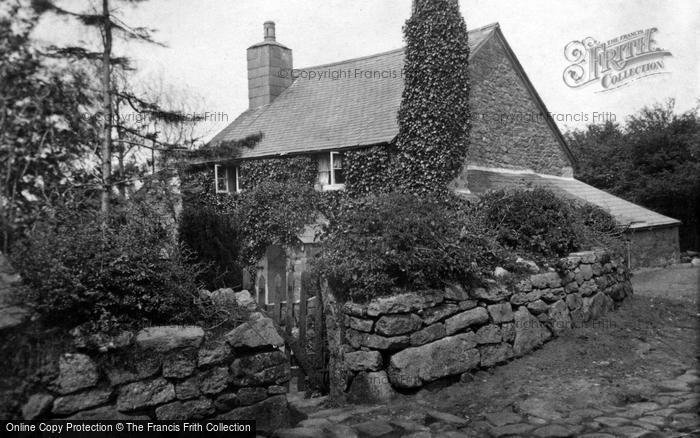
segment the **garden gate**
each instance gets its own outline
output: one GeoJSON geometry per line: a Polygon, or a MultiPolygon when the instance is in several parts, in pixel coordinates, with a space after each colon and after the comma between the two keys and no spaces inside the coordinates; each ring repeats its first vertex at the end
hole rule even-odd
{"type": "Polygon", "coordinates": [[[320,287],[312,282],[309,272],[302,272],[301,278],[298,304],[294,300],[295,280],[293,272],[288,272],[284,278],[276,273],[271,280],[271,284],[267,285],[267,280],[262,274],[258,279],[256,286],[259,307],[264,310],[272,320],[285,341],[285,349],[292,368],[298,367],[297,382],[299,392],[307,389],[307,382],[313,388],[325,393],[328,389],[328,372],[327,368],[328,358],[322,296],[320,287]],[[265,296],[266,284],[270,297],[275,297],[273,304],[265,304],[265,296]]]}

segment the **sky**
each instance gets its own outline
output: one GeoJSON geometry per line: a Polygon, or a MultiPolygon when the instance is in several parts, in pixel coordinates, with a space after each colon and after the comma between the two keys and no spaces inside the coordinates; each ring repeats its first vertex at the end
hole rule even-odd
{"type": "MultiPolygon", "coordinates": [[[[562,130],[584,126],[586,122],[612,120],[620,122],[644,106],[675,99],[677,112],[698,106],[700,95],[700,3],[695,0],[527,0],[458,0],[469,29],[497,22],[545,104],[562,130]],[[573,89],[564,83],[563,72],[571,63],[565,58],[564,49],[569,42],[591,37],[601,42],[648,28],[658,29],[653,35],[657,47],[671,53],[663,58],[661,73],[629,82],[626,86],[603,92],[600,83],[573,89]]],[[[131,26],[144,26],[156,29],[155,38],[168,46],[163,47],[137,43],[117,43],[115,50],[132,58],[138,70],[137,81],[161,81],[193,102],[195,110],[222,114],[204,128],[203,136],[210,137],[248,107],[246,48],[263,40],[263,21],[276,21],[277,41],[293,49],[294,68],[313,66],[395,49],[403,46],[402,26],[410,14],[411,0],[151,0],[132,5],[112,0],[122,19],[131,26]]],[[[33,35],[38,41],[65,44],[91,40],[91,35],[67,20],[44,17],[33,35]]],[[[80,11],[93,0],[61,0],[59,4],[69,10],[80,11]]]]}

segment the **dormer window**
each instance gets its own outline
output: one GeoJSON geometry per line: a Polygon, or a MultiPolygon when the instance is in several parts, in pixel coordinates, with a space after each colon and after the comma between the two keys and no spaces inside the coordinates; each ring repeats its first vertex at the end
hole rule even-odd
{"type": "Polygon", "coordinates": [[[335,190],[344,189],[345,185],[344,160],[343,154],[340,152],[334,152],[332,151],[319,156],[318,161],[318,182],[320,185],[322,190],[335,190]]]}
{"type": "Polygon", "coordinates": [[[214,167],[215,187],[216,193],[223,193],[228,194],[234,192],[238,193],[240,190],[239,167],[229,167],[222,165],[215,165],[214,167]]]}

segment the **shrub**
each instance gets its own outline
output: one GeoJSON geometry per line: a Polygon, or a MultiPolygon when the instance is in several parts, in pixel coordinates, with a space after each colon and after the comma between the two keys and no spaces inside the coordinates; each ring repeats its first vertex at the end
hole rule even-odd
{"type": "Polygon", "coordinates": [[[115,210],[105,227],[101,226],[99,213],[62,208],[50,217],[40,220],[26,238],[14,248],[13,258],[24,280],[34,291],[37,310],[52,324],[71,326],[87,323],[91,330],[108,331],[118,326],[166,323],[180,323],[195,321],[199,315],[193,301],[197,288],[194,280],[198,273],[199,265],[189,263],[188,255],[177,245],[172,243],[172,237],[158,214],[142,204],[115,210]]]}
{"type": "Polygon", "coordinates": [[[624,233],[627,228],[618,224],[612,215],[601,208],[591,204],[586,203],[574,206],[577,219],[575,225],[577,234],[581,243],[581,249],[606,248],[610,253],[620,256],[625,256],[625,246],[624,233]]]}
{"type": "Polygon", "coordinates": [[[343,298],[362,301],[376,296],[391,294],[397,289],[408,290],[443,287],[445,282],[456,281],[467,283],[477,282],[505,258],[495,243],[494,235],[484,226],[481,217],[455,196],[444,199],[427,199],[408,194],[389,193],[345,201],[322,244],[322,252],[314,267],[317,273],[327,278],[332,289],[343,298]]]}
{"type": "Polygon", "coordinates": [[[204,266],[198,279],[208,288],[212,290],[223,287],[235,287],[241,285],[242,277],[239,252],[240,244],[240,232],[235,212],[225,213],[217,211],[209,206],[201,208],[185,208],[180,216],[179,235],[182,242],[192,251],[192,256],[204,266]]]}
{"type": "Polygon", "coordinates": [[[288,246],[297,244],[298,240],[297,236],[304,226],[314,221],[319,196],[312,186],[306,185],[293,181],[267,181],[259,184],[252,189],[241,193],[237,213],[242,238],[240,251],[241,265],[248,267],[254,267],[270,245],[288,246]]]}
{"type": "Polygon", "coordinates": [[[530,190],[520,189],[500,190],[487,193],[480,199],[479,206],[482,210],[486,220],[495,230],[499,244],[507,248],[521,251],[542,258],[562,257],[580,248],[581,242],[575,224],[577,220],[573,203],[557,196],[551,191],[541,188],[537,188],[530,190]]]}

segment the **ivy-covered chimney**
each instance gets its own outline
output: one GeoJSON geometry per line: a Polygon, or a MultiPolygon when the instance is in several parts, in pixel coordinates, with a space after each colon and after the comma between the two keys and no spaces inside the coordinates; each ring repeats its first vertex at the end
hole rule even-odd
{"type": "Polygon", "coordinates": [[[249,97],[249,108],[254,109],[270,103],[286,89],[293,82],[292,71],[293,66],[292,57],[292,50],[277,42],[275,32],[275,23],[267,20],[264,24],[264,41],[247,48],[248,83],[249,97]]]}

